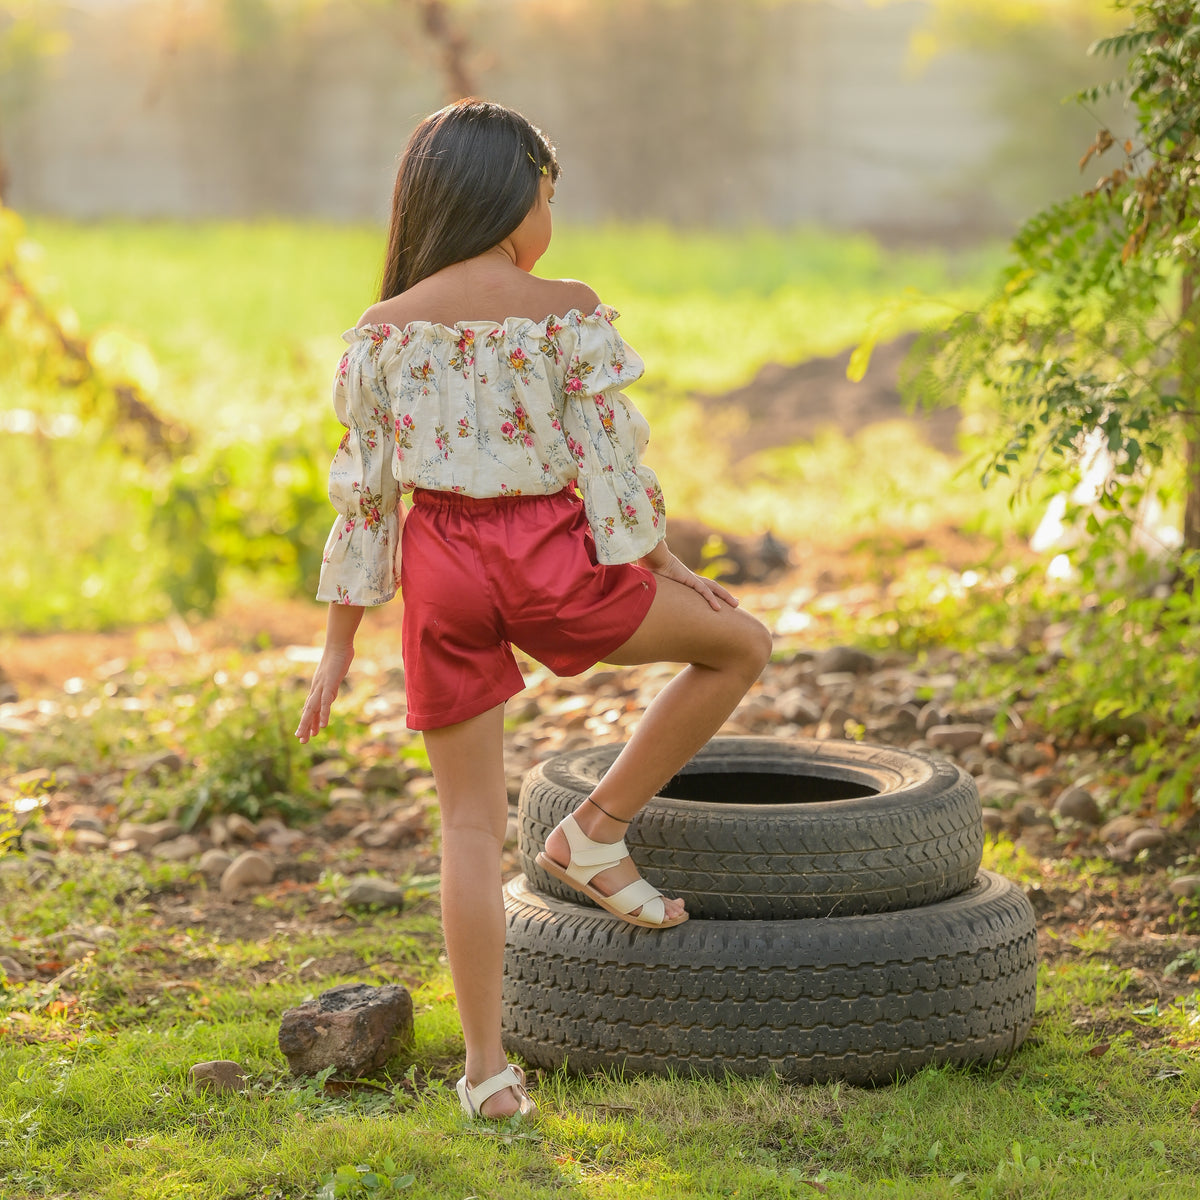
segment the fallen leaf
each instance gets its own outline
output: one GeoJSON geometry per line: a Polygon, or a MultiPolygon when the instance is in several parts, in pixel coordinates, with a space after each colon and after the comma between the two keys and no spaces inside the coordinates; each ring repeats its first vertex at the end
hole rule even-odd
{"type": "Polygon", "coordinates": [[[1087,1052],[1088,1057],[1099,1057],[1106,1053],[1111,1047],[1111,1042],[1104,1042],[1090,1048],[1087,1052]]]}

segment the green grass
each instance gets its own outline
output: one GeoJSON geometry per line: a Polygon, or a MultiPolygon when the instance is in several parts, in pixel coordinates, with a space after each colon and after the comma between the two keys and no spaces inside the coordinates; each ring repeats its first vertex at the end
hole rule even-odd
{"type": "MultiPolygon", "coordinates": [[[[162,916],[205,901],[183,870],[64,855],[53,870],[32,864],[0,875],[0,922],[39,954],[80,917],[109,926],[94,954],[54,981],[0,989],[0,1192],[9,1200],[46,1196],[115,1200],[165,1200],[179,1196],[312,1198],[336,1168],[393,1161],[395,1178],[414,1176],[402,1195],[426,1200],[587,1198],[591,1200],[842,1197],[1182,1197],[1200,1195],[1200,1129],[1190,1113],[1200,1099],[1194,1030],[1199,1018],[1195,995],[1160,1007],[1125,997],[1132,973],[1113,968],[1095,937],[1080,954],[1043,964],[1034,1036],[1010,1061],[978,1070],[929,1069],[892,1086],[869,1090],[830,1085],[797,1088],[773,1079],[708,1081],[549,1075],[534,1089],[545,1116],[535,1124],[470,1124],[463,1119],[449,1085],[461,1069],[461,1046],[432,901],[418,900],[408,914],[341,918],[323,895],[277,897],[260,906],[262,936],[242,941],[199,919],[190,928],[162,916]],[[330,1090],[288,1077],[275,1040],[280,1012],[324,988],[346,980],[406,982],[417,1009],[415,1046],[368,1087],[330,1090]],[[185,1077],[192,1062],[233,1057],[247,1070],[248,1090],[237,1096],[197,1095],[185,1077]],[[1090,1028],[1104,1019],[1123,1021],[1132,1030],[1101,1041],[1090,1028]]],[[[984,865],[1020,865],[1002,845],[984,865]]]]}
{"type": "MultiPolygon", "coordinates": [[[[327,522],[323,472],[340,435],[327,397],[343,331],[372,300],[383,238],[378,229],[289,223],[69,223],[37,218],[28,230],[40,248],[39,274],[104,356],[124,364],[160,409],[184,421],[197,435],[192,453],[173,470],[143,468],[118,452],[102,423],[90,418],[77,438],[43,441],[9,436],[0,443],[0,466],[23,515],[0,533],[0,552],[13,567],[0,597],[0,619],[13,628],[101,627],[160,618],[168,607],[203,606],[211,588],[252,586],[310,595],[327,522]]],[[[832,537],[861,530],[879,517],[926,520],[930,505],[957,518],[972,505],[973,479],[947,483],[945,460],[898,432],[882,444],[864,436],[755,461],[734,475],[725,447],[740,417],[697,405],[691,392],[718,393],[747,382],[762,365],[837,351],[857,341],[875,313],[912,288],[966,302],[981,294],[998,261],[998,252],[888,251],[869,238],[808,229],[791,233],[687,233],[652,226],[560,230],[540,270],[585,279],[623,312],[621,330],[648,362],[647,378],[633,392],[655,429],[649,459],[662,478],[673,512],[752,532],[770,527],[792,538],[818,527],[832,537]]],[[[68,391],[31,391],[16,361],[0,382],[6,406],[77,414],[79,399],[68,391]]],[[[932,310],[919,306],[898,309],[883,323],[884,334],[928,320],[932,310]]]]}

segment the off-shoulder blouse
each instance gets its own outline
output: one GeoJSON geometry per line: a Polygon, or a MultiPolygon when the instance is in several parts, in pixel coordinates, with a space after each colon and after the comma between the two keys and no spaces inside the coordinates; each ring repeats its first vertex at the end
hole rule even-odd
{"type": "Polygon", "coordinates": [[[577,310],[543,319],[509,318],[502,322],[380,324],[359,326],[342,335],[349,347],[339,363],[333,389],[335,413],[346,429],[330,469],[329,497],[339,512],[324,549],[318,599],[353,605],[377,605],[393,598],[398,586],[400,536],[404,514],[402,494],[416,488],[452,491],[479,498],[555,493],[573,484],[579,487],[601,564],[629,562],[646,555],[665,535],[665,510],[657,478],[640,460],[648,440],[648,424],[621,391],[643,375],[643,362],[615,329],[616,311],[602,304],[590,315],[577,310]]]}

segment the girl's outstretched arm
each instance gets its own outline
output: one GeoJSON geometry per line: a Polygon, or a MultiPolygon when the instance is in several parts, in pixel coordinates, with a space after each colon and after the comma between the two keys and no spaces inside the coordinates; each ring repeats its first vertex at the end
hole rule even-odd
{"type": "Polygon", "coordinates": [[[303,743],[328,725],[331,707],[354,656],[353,640],[364,611],[362,606],[330,603],[328,614],[326,640],[323,654],[314,676],[296,732],[297,738],[303,743]]]}

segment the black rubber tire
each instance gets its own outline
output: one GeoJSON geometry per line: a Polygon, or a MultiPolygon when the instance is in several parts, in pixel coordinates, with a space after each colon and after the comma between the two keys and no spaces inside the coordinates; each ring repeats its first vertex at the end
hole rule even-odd
{"type": "MultiPolygon", "coordinates": [[[[682,897],[692,917],[723,919],[788,919],[883,912],[935,903],[968,888],[980,867],[983,843],[980,800],[973,779],[954,764],[908,751],[846,742],[731,737],[714,739],[662,791],[669,792],[690,774],[736,777],[749,773],[782,777],[781,790],[803,788],[786,777],[805,776],[817,792],[850,786],[875,792],[851,798],[775,803],[674,799],[659,794],[640,812],[625,839],[645,878],[667,895],[682,897]]],[[[617,757],[621,743],[555,756],[531,770],[524,783],[518,805],[520,863],[535,890],[557,898],[591,904],[585,898],[538,867],[534,860],[552,828],[587,796],[617,757]]]]}
{"type": "Polygon", "coordinates": [[[521,876],[506,887],[507,932],[504,993],[505,1045],[532,1066],[580,1073],[609,1068],[645,1074],[758,1075],[774,1072],[794,1082],[885,1083],[930,1064],[986,1061],[1015,1050],[1030,1028],[1036,1001],[1037,948],[1034,911],[1013,882],[983,871],[967,891],[941,903],[899,913],[789,921],[690,921],[662,932],[639,929],[601,912],[536,894],[521,876]]]}

